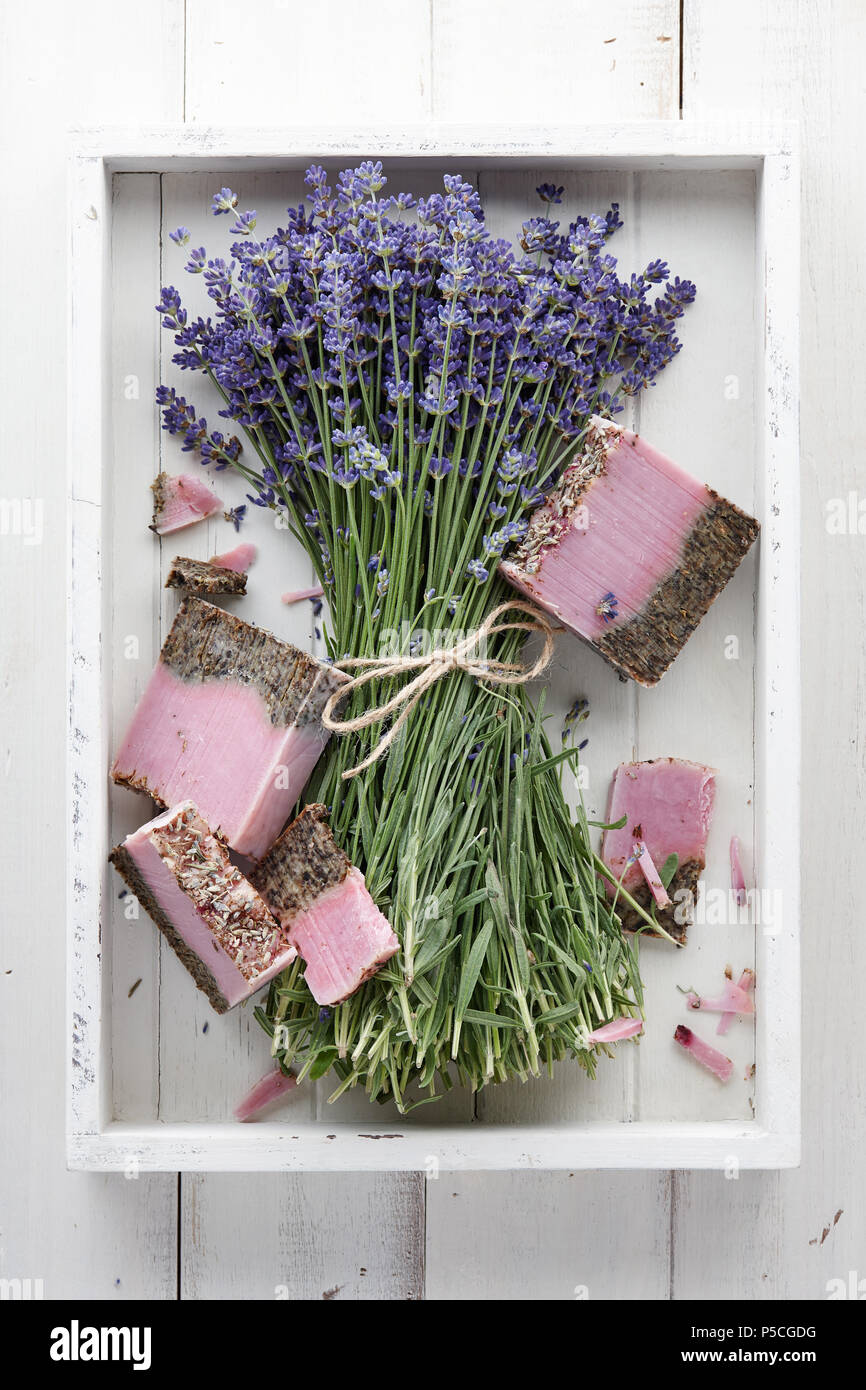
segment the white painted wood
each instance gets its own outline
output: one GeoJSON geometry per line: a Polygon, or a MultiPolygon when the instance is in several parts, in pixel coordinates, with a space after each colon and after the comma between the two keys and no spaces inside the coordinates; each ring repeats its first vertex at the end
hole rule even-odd
{"type": "Polygon", "coordinates": [[[573,1170],[554,1173],[444,1174],[427,1184],[427,1222],[428,1226],[427,1297],[432,1300],[537,1301],[661,1300],[668,1297],[671,1178],[670,1174],[596,1173],[573,1170]]]}
{"type": "Polygon", "coordinates": [[[187,49],[186,120],[197,123],[278,124],[301,115],[317,123],[418,121],[431,114],[431,28],[436,0],[378,0],[359,9],[357,0],[319,0],[310,6],[297,0],[244,0],[242,15],[235,0],[187,0],[187,49]]]}
{"type": "MultiPolygon", "coordinates": [[[[6,229],[6,253],[0,261],[4,322],[0,345],[3,381],[14,384],[3,418],[0,496],[43,500],[42,544],[30,544],[22,534],[0,536],[0,582],[4,598],[2,675],[0,679],[0,853],[4,882],[0,976],[4,1037],[2,1068],[3,1141],[0,1145],[0,1276],[43,1280],[44,1298],[172,1297],[175,1287],[177,1181],[168,1173],[138,1179],[66,1173],[64,1155],[64,1067],[67,1038],[64,926],[67,866],[57,849],[68,833],[64,788],[68,734],[64,700],[66,523],[64,519],[66,408],[64,387],[68,260],[66,128],[72,121],[175,120],[182,114],[176,100],[182,69],[181,2],[160,0],[145,9],[126,0],[94,0],[87,6],[4,7],[0,13],[0,48],[4,56],[4,80],[0,88],[0,147],[7,190],[26,207],[25,227],[6,229]]],[[[84,491],[75,509],[79,536],[96,538],[96,517],[84,491]]],[[[92,398],[76,405],[99,429],[100,401],[92,398]]]]}
{"type": "Polygon", "coordinates": [[[752,1174],[722,1185],[709,1175],[683,1175],[674,1237],[675,1287],[681,1297],[762,1297],[823,1299],[855,1270],[862,1279],[866,1220],[859,1196],[858,1159],[864,1144],[859,985],[865,963],[858,883],[864,783],[860,708],[863,683],[863,604],[866,564],[863,536],[827,533],[830,501],[864,496],[860,429],[863,389],[854,364],[863,350],[865,287],[860,230],[866,210],[863,182],[850,177],[852,132],[862,125],[861,53],[866,35],[866,16],[856,0],[825,6],[810,0],[784,7],[735,1],[721,15],[714,5],[685,0],[684,103],[687,115],[703,117],[731,108],[799,120],[802,140],[802,387],[800,401],[802,448],[803,787],[802,868],[803,912],[803,1151],[800,1169],[780,1175],[752,1174]],[[711,1226],[722,1237],[711,1265],[701,1258],[701,1235],[711,1226]]]}
{"type": "Polygon", "coordinates": [[[431,0],[434,45],[433,90],[436,116],[440,119],[484,122],[606,120],[612,115],[655,119],[675,114],[679,20],[679,0],[614,0],[602,5],[568,3],[538,6],[530,12],[521,0],[499,0],[494,8],[484,0],[431,0]]]}
{"type": "Polygon", "coordinates": [[[390,169],[402,167],[401,161],[433,160],[435,164],[470,157],[476,170],[508,163],[515,169],[535,170],[542,161],[556,167],[577,162],[587,172],[602,170],[756,168],[766,155],[790,150],[794,132],[789,122],[738,116],[731,120],[622,122],[502,123],[405,123],[401,127],[296,123],[290,126],[181,126],[161,125],[80,127],[74,133],[74,153],[102,157],[115,173],[162,170],[168,173],[190,173],[218,169],[252,172],[305,169],[311,161],[388,157],[390,169]]]}
{"type": "MultiPolygon", "coordinates": [[[[131,710],[143,692],[159,651],[158,608],[159,548],[145,521],[160,443],[159,421],[153,406],[153,377],[159,353],[159,329],[153,309],[152,285],[159,276],[160,244],[160,180],[157,174],[138,179],[123,174],[115,180],[110,274],[112,307],[110,393],[114,403],[110,479],[113,521],[109,538],[112,572],[117,578],[112,587],[106,664],[110,671],[109,748],[119,747],[131,710]]],[[[160,1029],[159,999],[160,959],[149,919],[113,872],[109,872],[104,943],[110,970],[112,1035],[112,1093],[109,1110],[116,1119],[156,1118],[159,1094],[158,1064],[160,1029]]],[[[148,800],[119,787],[111,795],[109,840],[115,845],[137,828],[151,808],[148,800]]]]}
{"type": "Polygon", "coordinates": [[[286,1301],[419,1300],[424,1297],[424,1226],[423,1177],[419,1174],[306,1174],[272,1175],[195,1174],[184,1182],[181,1298],[286,1301]]]}
{"type": "MultiPolygon", "coordinates": [[[[786,143],[771,147],[765,158],[753,153],[762,143],[753,131],[742,146],[724,144],[731,139],[707,128],[694,131],[677,124],[660,128],[654,146],[646,142],[643,126],[563,132],[501,132],[490,141],[453,132],[424,139],[409,135],[396,145],[405,156],[417,140],[424,150],[423,164],[415,157],[414,179],[431,175],[431,161],[464,145],[464,152],[483,173],[494,222],[517,212],[510,190],[527,184],[547,154],[569,144],[581,153],[568,162],[579,171],[605,160],[623,171],[616,176],[626,189],[636,180],[633,210],[639,215],[646,203],[646,228],[638,215],[634,247],[647,261],[659,248],[645,246],[646,238],[670,235],[680,254],[694,241],[705,241],[718,227],[721,209],[725,209],[725,256],[703,267],[713,286],[717,317],[705,316],[703,332],[707,344],[717,330],[718,315],[732,310],[751,319],[752,294],[766,296],[773,331],[759,334],[752,350],[754,364],[766,351],[769,372],[788,370],[792,352],[794,326],[777,313],[774,295],[786,296],[791,285],[786,277],[790,259],[784,252],[784,232],[792,223],[783,204],[767,223],[774,258],[774,279],[766,278],[763,255],[759,256],[761,277],[755,289],[755,228],[752,195],[755,173],[746,168],[735,174],[723,172],[733,165],[752,165],[763,180],[770,178],[766,171],[790,164],[786,143]],[[507,168],[519,161],[521,169],[507,174],[505,186],[487,172],[487,164],[494,157],[507,168]],[[683,160],[689,171],[674,174],[667,171],[683,160]],[[740,286],[741,301],[735,301],[735,287],[740,286]],[[637,146],[641,150],[638,159],[630,152],[637,146]],[[679,241],[673,236],[676,219],[679,241]]],[[[210,1121],[228,1117],[239,1092],[247,1086],[258,1044],[250,1033],[250,1011],[237,1011],[217,1024],[208,1018],[209,1009],[192,995],[183,971],[164,951],[160,996],[160,1035],[159,1120],[210,1121]],[[209,1024],[207,1045],[203,1043],[205,1022],[209,1024]]],[[[171,171],[162,176],[163,246],[174,249],[166,236],[174,221],[192,227],[195,242],[205,239],[209,194],[235,162],[232,152],[239,147],[239,137],[231,132],[204,132],[195,138],[187,131],[160,136],[161,153],[150,160],[151,168],[164,166],[171,171]],[[192,156],[200,169],[206,164],[209,172],[177,172],[178,159],[186,165],[192,156]]],[[[81,208],[74,266],[85,260],[84,272],[74,280],[74,305],[82,305],[81,313],[73,312],[74,338],[73,362],[88,371],[106,358],[99,315],[101,270],[100,220],[89,217],[91,205],[100,212],[99,200],[107,174],[115,167],[128,168],[139,156],[115,142],[126,137],[107,137],[107,148],[116,152],[102,161],[90,148],[74,162],[80,184],[76,195],[81,208]]],[[[777,954],[776,977],[783,982],[777,992],[773,987],[773,975],[768,973],[762,1015],[773,1026],[758,1031],[762,1054],[775,1069],[767,1101],[776,1107],[772,1124],[759,1109],[748,1146],[752,1162],[763,1146],[768,1162],[792,1162],[796,1149],[796,1087],[787,1058],[778,1059],[783,1037],[794,1027],[795,981],[785,984],[782,952],[777,954]]],[[[253,171],[244,173],[245,166],[235,166],[232,180],[245,203],[255,200],[264,222],[274,217],[287,190],[299,191],[300,168],[313,140],[321,139],[323,148],[339,150],[355,141],[387,154],[389,138],[376,132],[343,136],[331,130],[320,137],[263,133],[260,146],[250,132],[243,137],[253,171]],[[279,146],[281,173],[261,174],[262,150],[279,146]]],[[[621,1080],[614,1080],[609,1107],[601,1087],[587,1104],[573,1104],[568,1118],[578,1118],[569,1134],[594,1155],[594,1161],[631,1164],[630,1146],[639,1158],[644,1137],[653,1133],[638,1126],[612,1129],[600,1122],[605,1118],[630,1119],[644,1107],[641,1095],[636,1098],[628,1071],[621,1080]]],[[[683,726],[683,707],[698,708],[699,691],[711,720],[725,731],[723,740],[713,745],[725,756],[752,743],[752,677],[749,645],[744,655],[736,709],[726,691],[719,700],[704,690],[698,665],[692,665],[693,690],[677,697],[678,670],[672,686],[674,701],[654,692],[655,705],[648,705],[659,727],[655,734],[650,720],[650,740],[659,740],[672,719],[683,726]]],[[[686,1121],[711,1121],[737,1117],[750,1120],[748,1090],[739,1093],[739,1105],[710,1091],[686,1069],[677,1104],[667,1103],[669,1065],[666,1046],[638,1066],[652,1079],[647,1096],[655,1094],[656,1102],[646,1102],[646,1119],[677,1119],[686,1121]]],[[[785,857],[778,845],[781,810],[796,802],[796,765],[789,762],[777,771],[776,741],[796,727],[797,705],[789,703],[788,728],[770,717],[755,730],[759,755],[774,770],[756,809],[769,853],[785,857]]],[[[784,623],[791,613],[783,572],[762,590],[758,622],[760,658],[768,668],[768,680],[778,681],[796,668],[795,622],[784,623]]],[[[103,749],[86,745],[73,751],[76,792],[72,814],[82,806],[92,828],[84,840],[88,856],[105,846],[98,833],[106,812],[103,749]]],[[[269,535],[254,575],[259,588],[255,599],[243,600],[246,615],[266,622],[283,635],[297,638],[289,623],[308,620],[276,611],[283,562],[269,535]]],[[[542,1127],[524,1139],[532,1161],[550,1162],[553,1167],[563,1160],[565,1149],[544,1131],[543,1124],[563,1117],[562,1102],[556,1091],[537,1086],[527,1109],[515,1099],[514,1119],[540,1119],[542,1127]]],[[[790,423],[792,397],[779,395],[773,402],[773,449],[758,449],[756,470],[767,470],[768,486],[780,500],[780,471],[788,463],[797,442],[790,423]]],[[[193,1166],[222,1166],[222,1155],[234,1163],[235,1141],[228,1130],[209,1128],[204,1124],[190,1133],[190,1160],[193,1166]]],[[[82,725],[86,728],[104,691],[98,665],[100,656],[93,637],[85,655],[89,664],[80,672],[75,665],[75,707],[82,725]],[[82,693],[82,682],[90,683],[82,693]]],[[[88,488],[96,500],[101,442],[93,437],[92,416],[80,419],[72,412],[72,460],[87,452],[83,480],[72,489],[88,488]]],[[[105,1073],[97,1049],[106,1045],[104,1029],[89,1047],[84,1039],[84,1075],[93,1070],[94,1084],[83,1087],[91,1110],[84,1118],[73,1114],[72,1133],[80,1135],[99,1133],[94,1097],[105,1073]]],[[[722,428],[712,454],[711,481],[728,480],[727,490],[735,494],[753,476],[747,458],[724,446],[725,432],[722,428]],[[739,459],[740,477],[733,474],[727,464],[732,454],[739,459]]],[[[73,974],[73,988],[89,1002],[95,975],[93,908],[90,904],[75,917],[80,932],[82,972],[73,974]]],[[[482,1125],[472,1125],[454,1147],[457,1163],[501,1164],[482,1125]]],[[[73,547],[73,634],[79,610],[83,624],[94,619],[91,594],[76,587],[94,571],[90,550],[73,547]]],[[[777,554],[778,543],[796,535],[793,496],[767,518],[764,550],[770,558],[777,554]]],[[[203,556],[225,543],[218,541],[222,521],[198,528],[188,545],[193,556],[203,556]]],[[[653,955],[650,971],[660,973],[659,993],[675,1003],[671,956],[653,955]]],[[[740,581],[723,598],[731,604],[740,593],[741,628],[747,632],[752,623],[750,586],[740,581]]],[[[699,1141],[689,1158],[697,1164],[719,1164],[720,1155],[709,1123],[704,1146],[699,1141]]],[[[287,546],[285,552],[289,587],[302,584],[309,575],[304,561],[287,546]],[[304,566],[292,572],[292,564],[304,566]]],[[[140,1132],[152,1155],[172,1153],[164,1128],[157,1135],[144,1123],[140,1132]]],[[[705,397],[704,429],[713,434],[725,407],[724,401],[705,397]]],[[[751,765],[747,756],[740,773],[728,770],[728,781],[742,799],[752,779],[751,765]]],[[[235,480],[222,473],[217,481],[227,503],[239,501],[243,491],[235,480]]],[[[651,1141],[646,1149],[647,1167],[658,1161],[678,1163],[677,1151],[653,1147],[651,1141]]],[[[90,892],[96,879],[96,863],[80,864],[73,878],[90,892]]],[[[628,754],[622,730],[614,727],[607,710],[604,719],[595,714],[600,726],[608,728],[619,749],[618,757],[628,754]]],[[[160,366],[164,377],[187,391],[188,379],[175,374],[166,354],[160,366]]],[[[163,635],[176,607],[176,599],[162,592],[163,635]]],[[[331,1163],[315,1144],[303,1146],[304,1161],[331,1163]]],[[[198,280],[193,285],[191,311],[208,308],[198,280]]],[[[696,660],[701,666],[701,645],[713,642],[713,623],[699,636],[696,660]]],[[[428,1125],[419,1123],[414,1145],[423,1156],[428,1125]]],[[[122,590],[132,588],[132,604],[140,602],[134,583],[125,572],[118,580],[122,590]]],[[[381,1167],[379,1160],[359,1157],[372,1151],[362,1143],[357,1149],[361,1166],[381,1167]]],[[[73,401],[84,399],[76,369],[73,384],[73,401]]],[[[162,574],[175,547],[163,544],[162,574]]],[[[761,958],[773,964],[773,953],[764,940],[761,958]]],[[[642,705],[639,701],[633,744],[638,742],[642,705]]],[[[106,576],[106,594],[114,594],[115,575],[106,576]]],[[[103,1095],[101,1116],[112,1112],[112,1102],[103,1095]]],[[[89,1144],[76,1148],[76,1161],[84,1161],[89,1144]]],[[[495,1099],[489,1119],[504,1118],[495,1099]]],[[[261,1135],[263,1164],[269,1163],[262,1130],[252,1131],[261,1135]]],[[[339,1117],[320,1113],[320,1121],[336,1124],[339,1117]]],[[[110,532],[113,522],[110,505],[105,528],[110,532]]],[[[124,293],[122,273],[116,287],[121,299],[124,293]]],[[[267,524],[261,513],[255,515],[255,525],[267,524]]],[[[357,1115],[358,1097],[353,1097],[351,1113],[357,1115]]],[[[508,1162],[524,1162],[522,1155],[512,1155],[508,1162]]],[[[795,913],[789,926],[793,937],[796,926],[795,913]]],[[[688,651],[682,659],[685,669],[692,653],[688,651]]],[[[162,462],[171,456],[163,444],[162,462]]],[[[166,278],[178,279],[163,266],[166,278]]],[[[643,1045],[652,1053],[650,1036],[643,1045]]],[[[301,1107],[308,1103],[302,1094],[298,1102],[301,1107]]],[[[697,744],[688,750],[698,757],[697,744]]],[[[675,1066],[689,1060],[678,1057],[675,1066]]],[[[668,1129],[665,1140],[676,1135],[668,1129]]]]}
{"type": "MultiPolygon", "coordinates": [[[[639,1053],[638,1114],[642,1120],[689,1119],[699,1115],[748,1120],[753,1112],[754,1025],[737,1021],[722,1042],[715,1034],[717,1018],[688,1011],[680,988],[712,993],[721,986],[727,964],[738,978],[743,968],[755,966],[755,926],[748,911],[739,913],[730,901],[729,843],[732,833],[741,836],[748,865],[754,863],[755,759],[753,740],[755,685],[754,601],[759,561],[755,546],[658,688],[638,692],[637,751],[639,759],[676,755],[717,768],[715,806],[709,837],[705,876],[707,921],[695,921],[685,951],[675,952],[664,941],[641,942],[641,970],[646,990],[647,1028],[639,1053]],[[730,1082],[723,1086],[672,1041],[677,1024],[684,1023],[731,1058],[736,1065],[730,1082]]],[[[762,465],[761,433],[756,428],[756,376],[761,370],[762,344],[756,329],[756,298],[761,292],[754,270],[756,182],[750,170],[720,175],[711,187],[694,174],[641,175],[639,193],[642,251],[646,258],[662,253],[674,272],[696,281],[699,295],[680,324],[684,348],[655,387],[638,398],[639,432],[688,470],[753,515],[765,516],[756,492],[762,465]]],[[[767,535],[760,544],[765,550],[773,544],[767,535]]],[[[766,997],[760,980],[762,1012],[766,997]]]]}
{"type": "Polygon", "coordinates": [[[267,1172],[382,1171],[423,1170],[437,1166],[443,1171],[489,1171],[623,1168],[649,1170],[675,1167],[725,1169],[734,1153],[741,1168],[785,1168],[796,1162],[798,1150],[792,1133],[773,1134],[750,1121],[707,1121],[660,1124],[611,1122],[545,1126],[525,1124],[405,1124],[393,1129],[371,1120],[365,1125],[312,1123],[294,1118],[290,1101],[286,1109],[272,1120],[243,1124],[107,1124],[100,1133],[70,1135],[68,1150],[70,1167],[111,1173],[122,1168],[130,1151],[134,1152],[141,1171],[267,1172]]]}

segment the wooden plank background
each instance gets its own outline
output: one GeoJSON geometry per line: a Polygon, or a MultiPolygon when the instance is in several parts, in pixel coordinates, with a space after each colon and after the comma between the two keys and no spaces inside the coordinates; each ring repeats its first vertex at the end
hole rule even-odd
{"type": "Polygon", "coordinates": [[[0,859],[5,887],[0,935],[0,1001],[4,1030],[0,1106],[0,1276],[43,1279],[45,1296],[414,1299],[826,1297],[828,1280],[866,1272],[866,1218],[855,1175],[865,1136],[858,986],[866,955],[853,870],[862,858],[866,558],[862,536],[827,534],[827,504],[858,490],[862,353],[864,188],[856,142],[866,114],[862,65],[866,12],[859,0],[683,0],[552,0],[533,16],[517,1],[461,0],[324,0],[314,8],[293,0],[82,0],[2,7],[0,134],[7,201],[0,295],[5,317],[0,353],[5,388],[0,496],[41,502],[42,536],[0,535],[0,590],[4,599],[0,707],[0,859]],[[660,1173],[491,1174],[430,1179],[412,1175],[156,1176],[66,1174],[63,1154],[64,1034],[63,893],[64,628],[65,132],[70,125],[177,121],[264,124],[293,118],[340,121],[673,119],[721,114],[801,119],[804,169],[803,285],[804,979],[804,1154],[801,1169],[779,1174],[660,1173]]]}

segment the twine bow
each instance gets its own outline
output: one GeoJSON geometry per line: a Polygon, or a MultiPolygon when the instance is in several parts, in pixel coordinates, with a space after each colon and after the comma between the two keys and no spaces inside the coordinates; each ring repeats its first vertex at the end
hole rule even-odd
{"type": "Polygon", "coordinates": [[[338,664],[337,669],[367,667],[363,674],[350,678],[330,696],[323,709],[322,723],[330,731],[343,734],[359,731],[383,720],[398,710],[399,714],[366,758],[356,766],[343,772],[343,780],[356,776],[370,766],[384,754],[425,692],[441,678],[456,669],[492,684],[524,684],[540,675],[548,666],[554,650],[554,628],[545,616],[529,604],[519,601],[507,601],[493,610],[476,630],[452,646],[416,656],[400,655],[348,658],[338,664]],[[336,720],[333,716],[336,707],[353,691],[374,680],[391,678],[413,670],[420,672],[386,702],[352,719],[336,720]],[[480,656],[478,649],[486,639],[513,630],[541,633],[544,639],[543,651],[530,667],[520,662],[510,663],[480,656]],[[510,610],[518,610],[529,615],[529,620],[501,622],[497,620],[510,610]]]}

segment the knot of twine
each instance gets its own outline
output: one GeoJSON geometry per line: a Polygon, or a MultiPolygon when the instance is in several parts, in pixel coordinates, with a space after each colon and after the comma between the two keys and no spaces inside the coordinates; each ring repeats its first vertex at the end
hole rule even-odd
{"type": "Polygon", "coordinates": [[[322,724],[330,731],[341,734],[356,732],[379,722],[399,710],[398,716],[363,761],[342,773],[343,780],[356,776],[382,757],[425,692],[442,677],[457,669],[491,684],[524,684],[540,675],[550,663],[554,648],[554,629],[546,616],[530,605],[519,601],[507,601],[493,610],[475,631],[453,645],[416,656],[402,655],[348,658],[334,665],[336,669],[366,667],[364,673],[347,679],[327,700],[322,713],[322,724]],[[479,655],[478,649],[482,642],[501,633],[516,630],[540,633],[544,639],[543,651],[532,665],[504,662],[479,655]],[[396,677],[414,670],[419,673],[383,704],[368,710],[355,718],[340,720],[333,718],[337,706],[355,690],[372,681],[396,677]],[[504,614],[516,610],[529,616],[523,620],[499,621],[504,614]]]}

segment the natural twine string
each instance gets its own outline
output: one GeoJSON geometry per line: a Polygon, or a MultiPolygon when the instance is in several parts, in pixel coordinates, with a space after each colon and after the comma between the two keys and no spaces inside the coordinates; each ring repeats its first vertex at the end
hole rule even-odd
{"type": "Polygon", "coordinates": [[[425,692],[441,678],[456,669],[493,684],[523,684],[539,676],[549,664],[554,650],[554,628],[545,616],[531,605],[518,601],[507,601],[493,610],[476,630],[452,646],[414,657],[401,655],[348,658],[336,664],[338,669],[366,667],[364,674],[349,678],[329,697],[322,714],[322,723],[330,731],[343,734],[359,731],[383,720],[399,709],[400,713],[366,758],[356,766],[341,773],[344,780],[356,776],[382,757],[425,692]],[[544,639],[543,651],[530,667],[520,663],[507,663],[478,655],[478,648],[485,639],[513,630],[541,633],[544,639]],[[372,681],[395,677],[412,670],[420,672],[385,703],[351,719],[337,720],[332,717],[336,707],[356,689],[372,681]],[[529,615],[529,620],[502,622],[497,621],[510,610],[519,610],[529,615]]]}

